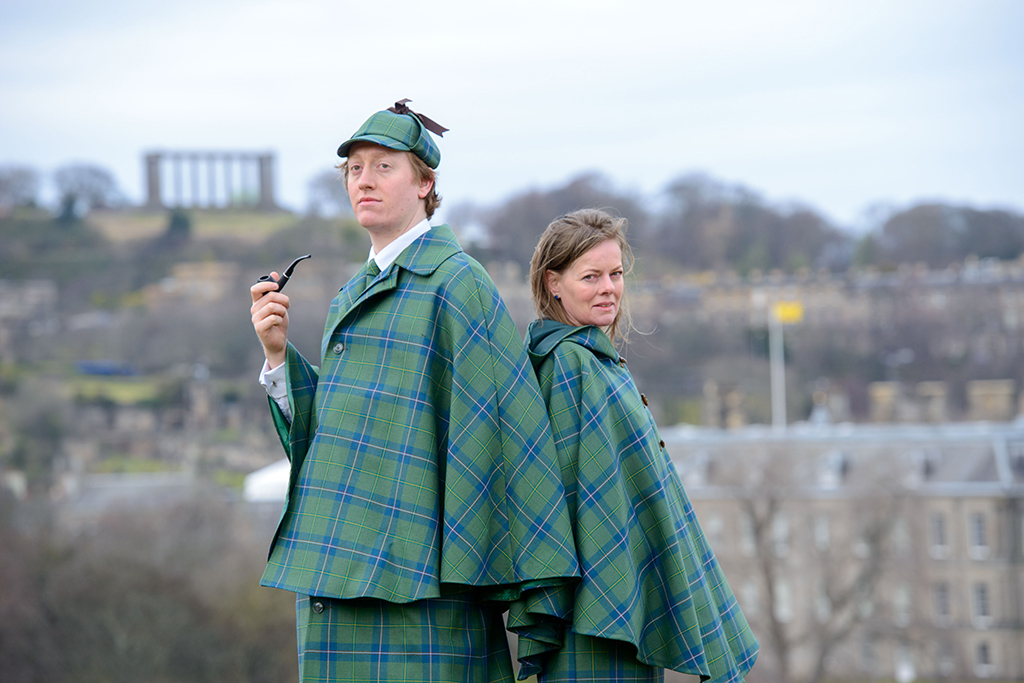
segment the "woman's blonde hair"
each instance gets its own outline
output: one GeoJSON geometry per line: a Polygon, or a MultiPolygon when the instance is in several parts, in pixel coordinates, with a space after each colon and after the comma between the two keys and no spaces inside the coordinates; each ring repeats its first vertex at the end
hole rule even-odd
{"type": "MultiPolygon", "coordinates": [[[[547,271],[553,271],[561,275],[578,259],[591,249],[608,240],[614,240],[621,249],[624,271],[628,274],[632,269],[634,258],[625,237],[627,220],[598,209],[581,209],[565,215],[551,222],[542,235],[531,259],[530,281],[534,306],[539,317],[571,324],[561,301],[554,297],[547,285],[547,271]]],[[[611,340],[615,342],[620,338],[625,341],[631,325],[624,289],[615,320],[605,330],[611,340]]]]}
{"type": "MultiPolygon", "coordinates": [[[[441,203],[442,198],[437,192],[437,172],[428,166],[424,161],[414,154],[410,152],[405,152],[408,156],[419,181],[432,181],[432,185],[428,194],[424,199],[425,205],[426,217],[430,219],[441,203]]],[[[344,182],[347,188],[348,172],[347,158],[336,167],[342,172],[344,182]]]]}

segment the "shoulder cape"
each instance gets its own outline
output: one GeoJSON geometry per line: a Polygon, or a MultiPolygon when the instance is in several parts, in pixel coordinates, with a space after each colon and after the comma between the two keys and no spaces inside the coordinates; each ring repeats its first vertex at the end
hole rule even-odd
{"type": "Polygon", "coordinates": [[[261,583],[303,594],[347,599],[367,596],[401,603],[476,588],[487,599],[510,599],[528,582],[559,583],[578,574],[565,500],[547,418],[525,350],[497,290],[481,266],[462,252],[448,226],[439,226],[418,239],[388,269],[368,278],[364,267],[333,301],[324,333],[319,368],[309,363],[292,347],[287,348],[287,371],[292,422],[287,424],[271,401],[279,434],[292,465],[289,493],[261,583]]]}
{"type": "Polygon", "coordinates": [[[552,321],[535,321],[529,329],[527,343],[550,418],[570,512],[582,580],[574,594],[564,589],[533,590],[511,606],[509,625],[520,634],[521,678],[543,668],[543,652],[561,646],[556,623],[563,619],[576,633],[630,643],[636,647],[638,661],[718,681],[740,681],[753,664],[759,648],[698,522],[657,431],[656,425],[621,358],[605,334],[597,327],[572,327],[552,321]]]}

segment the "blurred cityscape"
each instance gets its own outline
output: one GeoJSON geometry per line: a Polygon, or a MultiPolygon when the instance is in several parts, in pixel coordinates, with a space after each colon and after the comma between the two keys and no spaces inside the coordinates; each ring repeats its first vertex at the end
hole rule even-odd
{"type": "MultiPolygon", "coordinates": [[[[584,175],[556,188],[525,191],[494,206],[447,206],[445,216],[496,282],[522,331],[533,317],[526,274],[534,243],[549,220],[579,207],[605,207],[628,217],[635,264],[628,287],[634,330],[624,354],[655,415],[704,528],[763,647],[750,681],[1024,679],[1024,215],[1016,211],[930,203],[906,207],[875,207],[865,233],[852,236],[806,206],[772,206],[751,190],[700,176],[682,176],[655,199],[620,191],[599,175],[584,175]],[[801,314],[773,337],[773,315],[780,304],[797,305],[801,314]],[[783,363],[773,380],[772,355],[783,363]]],[[[109,172],[86,164],[57,171],[58,205],[39,206],[40,174],[26,167],[0,167],[0,670],[5,681],[279,681],[295,679],[294,597],[257,586],[283,497],[281,452],[257,378],[263,357],[249,321],[249,284],[309,252],[290,282],[292,342],[315,357],[329,301],[366,257],[370,242],[345,211],[345,193],[332,169],[311,181],[307,211],[290,213],[274,205],[273,156],[265,152],[168,152],[144,156],[148,193],[144,206],[128,206],[109,172]]]]}

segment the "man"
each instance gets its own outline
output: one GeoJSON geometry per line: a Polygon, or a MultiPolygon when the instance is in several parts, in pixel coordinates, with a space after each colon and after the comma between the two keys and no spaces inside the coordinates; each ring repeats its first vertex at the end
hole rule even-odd
{"type": "Polygon", "coordinates": [[[565,581],[579,574],[548,420],[525,350],[498,292],[482,267],[462,251],[448,225],[431,227],[428,221],[439,202],[434,180],[441,153],[424,127],[437,125],[407,108],[404,101],[371,116],[338,150],[355,216],[370,235],[372,247],[367,265],[342,288],[329,310],[317,368],[309,363],[287,341],[289,300],[271,281],[252,286],[252,320],[267,359],[261,379],[268,388],[275,424],[291,463],[289,493],[261,584],[296,592],[300,674],[303,681],[512,681],[512,670],[501,614],[505,602],[526,588],[565,581]]]}

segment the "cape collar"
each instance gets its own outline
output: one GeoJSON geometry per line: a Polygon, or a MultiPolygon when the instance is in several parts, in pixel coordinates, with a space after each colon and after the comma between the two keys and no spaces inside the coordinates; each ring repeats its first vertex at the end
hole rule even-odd
{"type": "Polygon", "coordinates": [[[399,270],[404,269],[418,275],[429,276],[446,260],[463,251],[449,225],[440,225],[434,227],[411,244],[386,268],[367,283],[368,261],[342,289],[332,305],[325,328],[323,348],[341,321],[363,301],[373,295],[393,289],[397,286],[399,270]]]}
{"type": "Polygon", "coordinates": [[[605,356],[618,364],[621,357],[608,337],[601,329],[593,325],[583,326],[574,326],[548,319],[537,319],[530,324],[526,336],[526,343],[531,360],[537,365],[562,341],[568,340],[586,348],[596,355],[605,356]]]}
{"type": "Polygon", "coordinates": [[[444,224],[432,228],[422,236],[418,238],[401,253],[384,273],[388,272],[397,266],[420,275],[430,275],[446,260],[453,255],[462,251],[457,239],[449,226],[444,224]]]}

